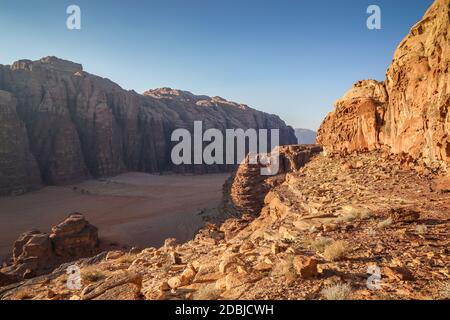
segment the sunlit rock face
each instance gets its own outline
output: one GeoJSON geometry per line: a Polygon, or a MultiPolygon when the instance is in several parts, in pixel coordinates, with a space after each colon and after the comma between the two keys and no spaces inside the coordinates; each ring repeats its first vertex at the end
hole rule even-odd
{"type": "Polygon", "coordinates": [[[395,53],[393,62],[387,72],[386,87],[389,97],[389,103],[386,111],[385,122],[382,130],[385,143],[391,147],[393,152],[398,153],[405,152],[416,158],[423,159],[429,166],[441,166],[449,169],[450,161],[450,76],[449,72],[450,58],[450,0],[437,0],[427,12],[423,19],[412,28],[409,34],[401,43],[395,53]]]}
{"type": "Polygon", "coordinates": [[[439,168],[448,173],[450,162],[450,79],[449,72],[450,50],[450,0],[436,0],[422,20],[414,26],[396,50],[393,61],[387,72],[386,79],[383,83],[371,80],[358,82],[343,98],[336,103],[336,108],[324,121],[319,131],[318,141],[331,151],[348,151],[378,148],[385,145],[394,153],[404,153],[432,168],[439,168]]]}

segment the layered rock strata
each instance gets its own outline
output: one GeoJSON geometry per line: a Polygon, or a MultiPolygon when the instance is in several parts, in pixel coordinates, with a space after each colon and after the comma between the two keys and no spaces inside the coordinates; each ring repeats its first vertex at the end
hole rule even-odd
{"type": "Polygon", "coordinates": [[[175,143],[170,140],[174,129],[185,128],[192,132],[195,121],[202,121],[204,130],[215,128],[223,131],[227,129],[280,129],[280,144],[290,144],[296,141],[293,129],[276,116],[257,111],[245,105],[231,102],[219,97],[196,96],[188,92],[165,88],[147,91],[142,96],[133,91],[126,91],[111,81],[85,72],[81,65],[53,57],[47,57],[37,61],[21,60],[10,66],[0,65],[0,151],[2,155],[0,163],[0,193],[7,194],[24,192],[37,187],[41,184],[57,185],[71,183],[89,178],[112,176],[127,171],[157,172],[170,171],[185,173],[203,173],[227,171],[233,169],[225,165],[172,165],[171,150],[175,143]]]}
{"type": "Polygon", "coordinates": [[[98,251],[98,229],[87,222],[83,215],[75,213],[71,215],[61,223],[53,227],[50,234],[37,231],[32,231],[22,234],[14,244],[12,258],[12,265],[2,269],[2,273],[10,278],[18,279],[34,277],[38,275],[47,273],[53,270],[57,266],[65,262],[74,261],[80,258],[92,256],[98,251]]]}
{"type": "Polygon", "coordinates": [[[336,108],[323,122],[318,135],[318,143],[324,145],[328,151],[344,152],[358,150],[369,150],[377,148],[386,148],[391,152],[398,154],[406,154],[427,167],[449,173],[450,164],[450,76],[449,72],[450,58],[450,0],[436,0],[426,13],[422,20],[415,25],[398,47],[394,55],[393,62],[389,68],[384,82],[362,81],[355,84],[352,90],[336,103],[336,108]]]}

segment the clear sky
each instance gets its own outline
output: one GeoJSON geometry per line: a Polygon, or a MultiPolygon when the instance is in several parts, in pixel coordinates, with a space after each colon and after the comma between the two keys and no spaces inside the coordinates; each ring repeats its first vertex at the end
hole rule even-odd
{"type": "Polygon", "coordinates": [[[248,0],[69,0],[0,0],[0,64],[9,64],[20,59],[36,59],[51,55],[81,63],[86,71],[111,79],[126,89],[133,89],[139,92],[158,87],[171,87],[190,91],[196,94],[218,95],[230,100],[245,103],[257,109],[278,115],[293,127],[317,129],[325,116],[333,107],[334,101],[343,95],[356,80],[372,78],[382,81],[396,47],[412,26],[422,17],[432,0],[248,0]],[[81,30],[67,30],[66,25],[66,7],[72,3],[81,7],[81,30]],[[372,4],[380,6],[382,14],[382,30],[370,30],[366,27],[367,7],[372,4]]]}

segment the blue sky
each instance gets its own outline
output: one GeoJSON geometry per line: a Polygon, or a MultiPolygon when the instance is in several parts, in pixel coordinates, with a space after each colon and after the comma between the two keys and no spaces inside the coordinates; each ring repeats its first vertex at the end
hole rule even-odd
{"type": "Polygon", "coordinates": [[[372,78],[382,80],[398,44],[431,4],[433,0],[328,0],[316,1],[294,0],[126,0],[69,0],[0,0],[0,64],[9,64],[19,59],[36,59],[51,55],[81,63],[88,72],[109,78],[123,87],[141,92],[151,88],[166,86],[190,91],[196,94],[218,95],[230,100],[245,103],[257,109],[278,115],[293,127],[317,129],[328,112],[332,110],[334,101],[343,95],[356,80],[372,78]],[[72,4],[80,5],[82,15],[82,29],[70,31],[66,27],[66,7],[72,4]],[[380,6],[382,13],[382,30],[370,30],[366,28],[367,7],[372,4],[380,6]]]}

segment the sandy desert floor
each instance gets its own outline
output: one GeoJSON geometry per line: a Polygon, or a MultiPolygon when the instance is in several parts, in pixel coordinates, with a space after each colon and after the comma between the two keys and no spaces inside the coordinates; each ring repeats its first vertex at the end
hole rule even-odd
{"type": "Polygon", "coordinates": [[[0,198],[0,260],[5,259],[11,252],[13,243],[20,233],[34,229],[47,232],[51,226],[61,222],[69,213],[76,212],[83,213],[90,223],[98,227],[101,240],[141,247],[161,245],[166,238],[174,237],[181,241],[188,241],[203,224],[199,211],[206,208],[215,208],[220,202],[222,195],[222,185],[229,175],[221,174],[194,176],[172,175],[153,175],[133,172],[120,175],[111,179],[90,180],[74,186],[54,187],[47,187],[38,191],[17,197],[0,198]]]}

